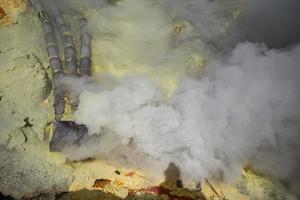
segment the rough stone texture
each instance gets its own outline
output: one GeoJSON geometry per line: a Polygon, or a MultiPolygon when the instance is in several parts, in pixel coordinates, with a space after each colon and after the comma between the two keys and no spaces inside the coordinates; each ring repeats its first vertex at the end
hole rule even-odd
{"type": "Polygon", "coordinates": [[[25,150],[23,151],[9,150],[6,148],[1,147],[0,158],[1,156],[0,175],[1,182],[0,185],[0,189],[5,195],[9,195],[15,198],[28,197],[39,194],[43,192],[51,192],[62,191],[67,190],[68,180],[65,175],[71,175],[68,170],[64,170],[63,167],[59,166],[44,158],[34,154],[29,151],[25,150]]]}
{"type": "Polygon", "coordinates": [[[18,14],[25,11],[27,6],[24,0],[1,0],[0,3],[0,28],[6,26],[18,23],[16,19],[18,14]]]}
{"type": "Polygon", "coordinates": [[[0,102],[0,191],[5,195],[9,195],[18,199],[24,196],[31,196],[44,191],[59,190],[63,191],[68,189],[69,182],[72,178],[72,168],[64,165],[64,157],[54,154],[50,154],[48,150],[49,138],[45,133],[45,128],[52,122],[54,117],[53,105],[53,98],[51,94],[51,82],[48,77],[49,71],[47,61],[40,36],[42,36],[38,20],[33,19],[31,15],[19,16],[19,24],[8,27],[0,31],[0,102]]]}
{"type": "Polygon", "coordinates": [[[297,198],[288,192],[283,185],[283,184],[278,181],[266,176],[258,174],[253,173],[253,172],[248,170],[247,172],[246,172],[242,175],[240,180],[237,185],[237,189],[242,193],[246,195],[250,196],[250,200],[296,200],[297,198]]]}
{"type": "Polygon", "coordinates": [[[48,79],[45,71],[34,57],[29,54],[25,54],[24,57],[17,58],[9,65],[0,68],[0,74],[1,78],[0,83],[1,84],[0,95],[2,96],[0,109],[3,114],[1,116],[0,127],[6,131],[10,131],[16,127],[21,127],[25,126],[32,127],[35,132],[44,127],[38,126],[42,123],[36,121],[42,120],[46,123],[51,120],[52,115],[47,114],[53,111],[47,107],[47,97],[49,96],[51,84],[48,79]]]}

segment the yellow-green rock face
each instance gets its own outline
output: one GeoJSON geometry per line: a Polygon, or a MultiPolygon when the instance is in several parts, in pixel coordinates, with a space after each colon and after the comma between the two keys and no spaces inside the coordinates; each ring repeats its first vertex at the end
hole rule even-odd
{"type": "Polygon", "coordinates": [[[42,43],[43,39],[40,30],[40,23],[31,15],[19,16],[18,19],[19,23],[0,30],[0,114],[0,191],[4,194],[17,198],[24,196],[29,196],[40,191],[47,190],[67,190],[69,179],[71,179],[71,168],[63,166],[64,159],[58,155],[49,153],[48,148],[49,137],[45,134],[45,127],[52,122],[54,117],[53,105],[53,99],[51,93],[51,82],[48,76],[47,61],[42,43]],[[36,29],[36,33],[31,31],[36,29]]]}
{"type": "Polygon", "coordinates": [[[250,196],[250,200],[296,200],[296,198],[288,192],[282,184],[277,180],[273,179],[270,177],[259,174],[257,174],[249,170],[242,175],[240,180],[237,185],[237,189],[242,193],[247,195],[250,196]]]}

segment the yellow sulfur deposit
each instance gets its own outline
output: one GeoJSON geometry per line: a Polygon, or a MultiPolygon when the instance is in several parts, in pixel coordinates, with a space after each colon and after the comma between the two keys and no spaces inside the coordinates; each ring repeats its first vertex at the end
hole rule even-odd
{"type": "Polygon", "coordinates": [[[165,70],[161,69],[158,72],[154,69],[152,67],[144,66],[125,68],[116,67],[113,65],[109,65],[104,67],[99,65],[100,64],[95,64],[93,68],[93,72],[96,76],[105,73],[112,75],[114,77],[119,79],[127,75],[143,75],[148,77],[153,80],[159,85],[162,90],[163,94],[167,97],[171,97],[178,87],[178,82],[182,76],[187,74],[192,75],[201,73],[204,68],[205,63],[205,59],[201,56],[196,54],[192,54],[186,58],[185,62],[185,66],[180,70],[173,70],[167,67],[165,70]]]}
{"type": "Polygon", "coordinates": [[[71,107],[70,103],[70,99],[66,97],[65,98],[65,108],[62,119],[64,121],[70,121],[74,120],[72,107],[71,107]]]}
{"type": "Polygon", "coordinates": [[[0,0],[0,27],[3,26],[8,26],[8,25],[17,23],[16,16],[25,11],[26,7],[26,5],[25,0],[0,0]]]}
{"type": "Polygon", "coordinates": [[[127,197],[129,190],[135,190],[153,185],[157,185],[160,181],[159,179],[155,179],[139,171],[132,169],[120,168],[110,165],[104,161],[100,160],[92,160],[83,162],[73,163],[72,166],[74,169],[74,179],[70,185],[69,188],[70,191],[76,191],[84,189],[95,190],[101,190],[105,192],[111,193],[122,198],[127,197]],[[94,187],[94,184],[97,179],[101,179],[110,180],[110,182],[106,184],[101,188],[94,187]]]}

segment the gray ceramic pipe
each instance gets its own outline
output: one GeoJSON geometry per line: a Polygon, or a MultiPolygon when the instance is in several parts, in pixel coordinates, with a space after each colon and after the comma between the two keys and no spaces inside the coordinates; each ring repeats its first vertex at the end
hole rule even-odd
{"type": "Polygon", "coordinates": [[[81,39],[80,58],[80,75],[83,76],[87,76],[91,75],[91,37],[88,30],[88,23],[86,19],[85,18],[81,18],[80,20],[81,34],[81,39]]]}
{"type": "Polygon", "coordinates": [[[63,69],[61,61],[59,58],[58,50],[54,31],[53,32],[53,27],[50,20],[47,15],[42,5],[39,0],[28,0],[35,10],[42,24],[42,30],[43,28],[45,42],[48,56],[51,69],[52,69],[53,77],[54,102],[54,104],[55,116],[56,120],[60,120],[63,114],[64,110],[65,103],[64,100],[64,90],[59,82],[63,77],[63,69]]]}
{"type": "Polygon", "coordinates": [[[64,20],[59,9],[52,3],[51,2],[50,9],[51,13],[56,25],[58,28],[60,34],[63,39],[64,45],[64,52],[65,62],[66,68],[70,76],[76,76],[77,72],[76,55],[76,51],[74,43],[73,38],[69,29],[66,25],[64,20]]]}

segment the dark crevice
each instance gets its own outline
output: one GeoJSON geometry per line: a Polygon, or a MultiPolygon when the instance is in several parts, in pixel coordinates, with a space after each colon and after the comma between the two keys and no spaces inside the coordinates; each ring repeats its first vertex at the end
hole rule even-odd
{"type": "Polygon", "coordinates": [[[15,199],[10,196],[6,196],[0,192],[0,199],[3,200],[13,200],[15,199]]]}
{"type": "Polygon", "coordinates": [[[22,127],[27,128],[29,128],[33,126],[34,125],[29,122],[29,117],[28,117],[24,119],[25,125],[22,127]]]}

